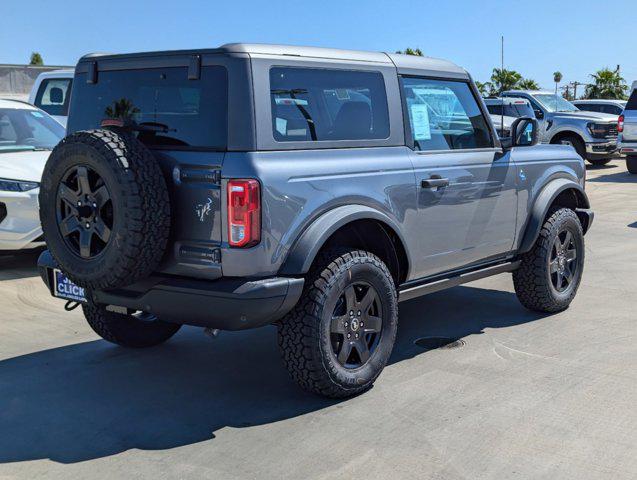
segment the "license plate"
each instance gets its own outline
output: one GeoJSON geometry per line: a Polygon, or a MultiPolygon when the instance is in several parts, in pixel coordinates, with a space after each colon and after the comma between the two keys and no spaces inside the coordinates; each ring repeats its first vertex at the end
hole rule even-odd
{"type": "Polygon", "coordinates": [[[63,272],[55,268],[53,272],[54,276],[53,295],[59,298],[80,302],[86,302],[85,293],[84,288],[77,286],[70,280],[66,276],[63,272]]]}

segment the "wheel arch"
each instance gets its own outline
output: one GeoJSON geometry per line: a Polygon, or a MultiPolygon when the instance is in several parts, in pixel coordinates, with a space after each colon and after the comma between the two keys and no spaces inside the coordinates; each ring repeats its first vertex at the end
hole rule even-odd
{"type": "Polygon", "coordinates": [[[384,213],[370,207],[362,205],[347,205],[332,209],[318,217],[299,237],[290,250],[280,270],[280,274],[291,275],[304,275],[309,271],[317,255],[322,249],[334,246],[345,246],[364,249],[380,257],[387,265],[397,285],[403,282],[408,278],[410,264],[404,239],[396,222],[384,213]]]}
{"type": "Polygon", "coordinates": [[[551,144],[557,144],[562,139],[566,137],[573,136],[580,140],[584,144],[586,143],[582,135],[573,130],[569,129],[565,129],[558,132],[554,134],[551,138],[549,142],[551,144]]]}
{"type": "Polygon", "coordinates": [[[575,211],[579,218],[585,234],[590,226],[592,216],[589,199],[582,186],[570,179],[564,178],[558,178],[551,181],[540,191],[531,209],[530,213],[519,250],[519,253],[524,253],[530,251],[539,235],[543,224],[550,209],[554,206],[569,208],[575,211]]]}

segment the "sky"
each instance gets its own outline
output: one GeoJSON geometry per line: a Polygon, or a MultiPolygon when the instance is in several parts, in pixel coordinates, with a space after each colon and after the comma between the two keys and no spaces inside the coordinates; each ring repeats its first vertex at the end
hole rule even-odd
{"type": "Polygon", "coordinates": [[[572,81],[589,82],[591,73],[602,68],[620,65],[622,74],[629,84],[637,78],[637,36],[622,27],[637,8],[636,0],[595,1],[591,0],[477,1],[466,0],[444,1],[374,0],[264,1],[126,0],[91,1],[83,0],[0,0],[0,63],[27,63],[32,50],[40,52],[46,64],[74,65],[82,55],[91,52],[122,53],[126,52],[214,47],[231,42],[277,43],[381,51],[397,51],[407,47],[420,48],[426,55],[450,60],[467,69],[477,81],[488,81],[493,68],[500,66],[500,37],[505,36],[505,66],[537,81],[543,88],[554,89],[553,71],[563,72],[563,83],[572,81]]]}

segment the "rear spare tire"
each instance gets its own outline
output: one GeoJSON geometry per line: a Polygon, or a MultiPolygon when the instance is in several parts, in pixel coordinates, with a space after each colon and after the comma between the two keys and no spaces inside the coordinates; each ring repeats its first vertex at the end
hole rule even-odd
{"type": "Polygon", "coordinates": [[[49,250],[66,275],[76,284],[89,289],[105,289],[127,285],[147,276],[158,266],[166,247],[170,226],[170,208],[167,187],[159,166],[150,151],[129,132],[99,129],[73,133],[65,138],[52,152],[46,164],[39,196],[41,223],[49,250]]]}

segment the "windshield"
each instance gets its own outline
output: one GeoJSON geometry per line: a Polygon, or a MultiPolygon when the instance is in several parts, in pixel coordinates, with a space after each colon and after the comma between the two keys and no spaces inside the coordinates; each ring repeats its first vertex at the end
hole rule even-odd
{"type": "Polygon", "coordinates": [[[549,112],[569,112],[578,111],[577,107],[562,97],[558,95],[554,94],[533,94],[534,98],[540,102],[549,112]]]}
{"type": "Polygon", "coordinates": [[[38,110],[11,108],[0,108],[0,152],[22,150],[52,150],[65,135],[65,130],[61,125],[46,114],[38,110]]]}
{"type": "Polygon", "coordinates": [[[201,147],[215,149],[225,149],[227,140],[227,79],[226,68],[219,66],[203,66],[200,79],[189,79],[187,67],[176,67],[129,70],[99,71],[97,84],[86,83],[85,74],[78,74],[73,87],[68,128],[69,132],[100,127],[103,121],[111,120],[120,121],[136,128],[138,139],[148,146],[155,148],[180,148],[201,147]]]}

